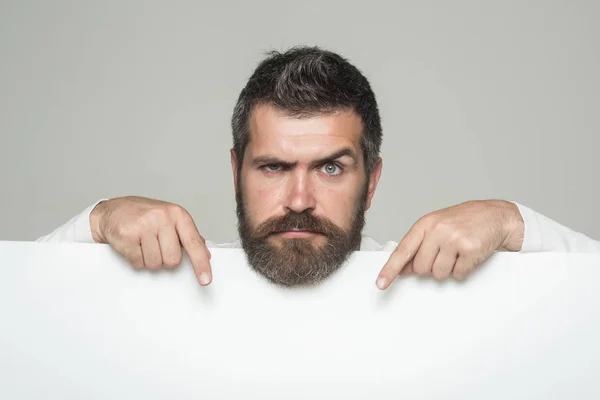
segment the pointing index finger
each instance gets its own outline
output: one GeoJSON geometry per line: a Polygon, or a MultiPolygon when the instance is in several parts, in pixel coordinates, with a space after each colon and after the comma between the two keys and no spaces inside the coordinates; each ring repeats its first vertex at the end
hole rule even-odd
{"type": "Polygon", "coordinates": [[[198,231],[191,217],[178,221],[176,227],[181,243],[188,255],[192,264],[198,281],[201,285],[205,286],[211,283],[212,279],[212,273],[210,263],[211,256],[203,238],[198,231]]]}
{"type": "Polygon", "coordinates": [[[425,235],[425,231],[420,224],[415,224],[408,232],[400,242],[380,272],[377,279],[376,283],[379,289],[383,290],[387,289],[392,282],[413,258],[423,242],[425,235]]]}

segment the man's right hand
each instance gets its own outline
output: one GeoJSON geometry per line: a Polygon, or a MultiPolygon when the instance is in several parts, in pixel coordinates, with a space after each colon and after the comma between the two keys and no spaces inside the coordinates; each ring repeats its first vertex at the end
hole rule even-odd
{"type": "Polygon", "coordinates": [[[109,244],[132,264],[134,268],[146,268],[155,270],[165,266],[171,268],[178,266],[182,260],[182,246],[185,250],[192,264],[198,281],[202,285],[208,285],[212,279],[210,263],[211,255],[190,214],[182,207],[172,203],[151,199],[131,196],[107,200],[98,204],[90,214],[90,227],[95,242],[109,244]]]}

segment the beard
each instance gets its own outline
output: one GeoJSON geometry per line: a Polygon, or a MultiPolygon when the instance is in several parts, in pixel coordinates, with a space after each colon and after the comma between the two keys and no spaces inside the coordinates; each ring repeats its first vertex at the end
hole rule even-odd
{"type": "Polygon", "coordinates": [[[364,185],[362,196],[353,214],[350,229],[344,230],[326,218],[315,216],[309,209],[299,213],[291,211],[284,215],[270,218],[253,229],[248,216],[242,193],[241,179],[236,194],[238,225],[238,231],[247,261],[253,269],[273,283],[287,287],[313,285],[325,280],[342,266],[353,251],[359,250],[365,221],[365,203],[367,195],[368,184],[364,185]],[[278,234],[293,229],[308,231],[321,235],[325,242],[320,245],[313,244],[311,238],[280,238],[283,243],[277,244],[269,240],[278,234]]]}

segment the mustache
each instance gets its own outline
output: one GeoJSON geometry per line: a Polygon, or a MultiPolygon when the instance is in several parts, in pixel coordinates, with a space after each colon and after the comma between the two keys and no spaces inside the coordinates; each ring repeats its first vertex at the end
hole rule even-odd
{"type": "Polygon", "coordinates": [[[293,230],[300,230],[309,231],[329,236],[344,234],[343,231],[332,222],[325,218],[316,216],[309,211],[303,211],[302,213],[290,212],[282,216],[272,217],[259,225],[255,232],[255,236],[262,238],[278,233],[293,230]]]}

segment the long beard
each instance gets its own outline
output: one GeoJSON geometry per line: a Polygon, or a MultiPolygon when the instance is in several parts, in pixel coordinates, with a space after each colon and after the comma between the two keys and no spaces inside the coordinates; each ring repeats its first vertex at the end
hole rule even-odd
{"type": "Polygon", "coordinates": [[[243,189],[240,180],[236,194],[238,225],[238,231],[247,260],[253,269],[273,283],[286,287],[312,285],[319,283],[341,268],[352,252],[360,248],[362,230],[365,223],[365,212],[364,208],[368,184],[363,189],[363,193],[353,216],[350,229],[346,231],[325,218],[314,216],[309,210],[301,213],[289,212],[283,216],[271,218],[252,229],[242,194],[243,189]],[[315,232],[323,236],[324,243],[320,245],[313,244],[310,238],[282,239],[282,243],[278,245],[269,240],[276,234],[291,229],[297,229],[315,232]]]}

